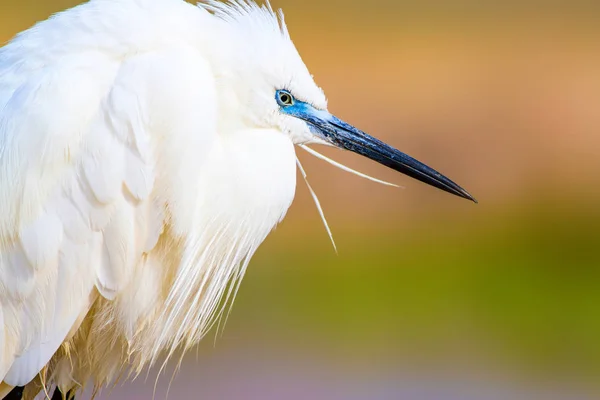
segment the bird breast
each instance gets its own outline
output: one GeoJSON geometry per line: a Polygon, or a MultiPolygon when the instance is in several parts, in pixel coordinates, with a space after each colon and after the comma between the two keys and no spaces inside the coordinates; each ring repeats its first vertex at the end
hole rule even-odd
{"type": "MultiPolygon", "coordinates": [[[[74,347],[82,350],[82,359],[94,361],[78,367],[76,376],[84,380],[91,376],[107,382],[118,375],[122,365],[130,365],[134,373],[140,373],[145,366],[153,364],[166,349],[167,357],[173,356],[178,348],[189,348],[198,342],[219,318],[225,306],[231,303],[251,257],[275,225],[282,220],[294,197],[296,180],[296,159],[294,147],[289,137],[278,131],[251,129],[215,137],[202,168],[198,171],[199,193],[195,215],[190,215],[195,229],[184,237],[178,239],[165,232],[153,250],[145,256],[134,272],[130,283],[113,302],[100,298],[89,314],[84,329],[89,332],[84,343],[73,342],[74,347]],[[93,364],[94,370],[87,371],[93,364]]],[[[70,359],[62,357],[56,371],[68,381],[73,374],[70,359]]]]}
{"type": "Polygon", "coordinates": [[[225,135],[221,135],[215,140],[213,148],[208,156],[207,163],[200,173],[200,202],[198,212],[202,215],[213,217],[219,214],[233,223],[245,221],[263,227],[268,226],[268,231],[283,218],[294,197],[296,182],[296,158],[293,145],[288,136],[276,130],[258,129],[248,129],[225,135]]]}
{"type": "Polygon", "coordinates": [[[225,305],[231,303],[251,257],[275,225],[283,219],[294,197],[296,180],[294,147],[289,137],[276,130],[262,130],[254,129],[240,131],[226,135],[218,135],[199,174],[199,200],[194,217],[196,230],[186,238],[168,296],[160,306],[161,310],[156,314],[165,319],[157,325],[159,332],[151,332],[149,336],[154,341],[153,348],[174,348],[181,344],[190,345],[200,340],[223,311],[225,305]]]}

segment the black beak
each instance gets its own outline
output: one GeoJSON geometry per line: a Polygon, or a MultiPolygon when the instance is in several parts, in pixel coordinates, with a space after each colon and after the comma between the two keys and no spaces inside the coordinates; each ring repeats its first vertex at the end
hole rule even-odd
{"type": "Polygon", "coordinates": [[[288,113],[307,122],[316,135],[337,147],[354,152],[427,184],[460,197],[477,202],[467,191],[448,178],[424,164],[377,139],[344,122],[325,111],[317,110],[306,104],[302,107],[298,107],[294,110],[289,110],[288,113]]]}

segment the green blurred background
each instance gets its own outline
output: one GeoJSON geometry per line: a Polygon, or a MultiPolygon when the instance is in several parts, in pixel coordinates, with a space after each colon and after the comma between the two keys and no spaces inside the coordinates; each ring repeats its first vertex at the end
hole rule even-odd
{"type": "MultiPolygon", "coordinates": [[[[331,111],[445,173],[479,198],[478,206],[433,189],[350,154],[322,148],[324,153],[356,169],[403,185],[406,189],[393,189],[368,182],[338,170],[298,150],[312,184],[323,205],[340,252],[335,255],[303,182],[299,180],[297,198],[283,224],[269,237],[252,262],[223,333],[209,335],[196,354],[186,358],[170,389],[170,398],[249,399],[585,399],[599,395],[600,350],[600,3],[595,2],[365,1],[272,0],[273,5],[284,9],[291,35],[315,78],[327,93],[331,111]]],[[[77,3],[73,0],[0,0],[0,40],[4,41],[48,15],[77,3]]],[[[152,398],[155,370],[147,378],[103,391],[101,398],[152,398]]],[[[174,364],[159,378],[156,399],[165,398],[174,364]]]]}

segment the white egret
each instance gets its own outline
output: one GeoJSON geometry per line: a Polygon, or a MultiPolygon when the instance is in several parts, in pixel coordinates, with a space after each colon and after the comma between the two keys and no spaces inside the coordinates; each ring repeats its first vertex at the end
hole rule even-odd
{"type": "Polygon", "coordinates": [[[126,373],[135,376],[163,355],[170,356],[178,349],[186,350],[199,341],[233,298],[252,255],[274,226],[282,220],[294,196],[296,184],[296,158],[294,145],[325,144],[353,151],[435,187],[467,199],[474,200],[465,190],[434,170],[329,114],[325,95],[315,83],[291,41],[282,14],[248,0],[208,1],[195,6],[180,0],[92,0],[33,26],[0,49],[0,327],[0,397],[29,397],[56,385],[58,394],[76,392],[88,381],[99,387],[126,373]]]}

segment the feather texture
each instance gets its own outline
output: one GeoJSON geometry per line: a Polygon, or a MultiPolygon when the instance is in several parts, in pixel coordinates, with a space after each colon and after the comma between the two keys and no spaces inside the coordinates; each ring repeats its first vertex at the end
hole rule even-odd
{"type": "MultiPolygon", "coordinates": [[[[236,92],[234,76],[242,63],[225,64],[239,53],[240,45],[229,40],[225,46],[214,41],[215,31],[228,38],[265,36],[259,52],[283,63],[270,69],[264,79],[278,79],[265,88],[290,82],[289,70],[305,87],[305,96],[324,106],[325,100],[291,45],[285,24],[268,8],[260,8],[250,2],[237,1],[225,7],[217,3],[196,7],[179,0],[93,0],[40,23],[0,49],[0,327],[0,382],[10,385],[28,385],[28,394],[54,382],[65,391],[92,381],[94,385],[106,384],[128,369],[135,375],[162,355],[194,345],[220,317],[228,301],[232,301],[252,255],[275,225],[282,220],[295,195],[295,159],[292,131],[309,132],[304,124],[280,122],[271,94],[268,99],[256,88],[236,92]],[[268,102],[267,110],[248,114],[238,112],[243,104],[256,105],[258,111],[268,102]]],[[[261,65],[246,65],[248,71],[261,65]]]]}

